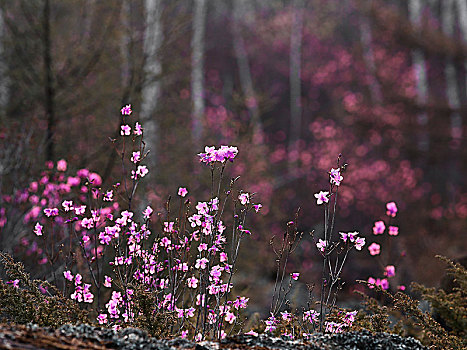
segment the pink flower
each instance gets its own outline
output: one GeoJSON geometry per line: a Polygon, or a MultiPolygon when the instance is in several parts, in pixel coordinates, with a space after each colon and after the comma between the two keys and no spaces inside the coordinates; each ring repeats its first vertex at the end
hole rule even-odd
{"type": "Polygon", "coordinates": [[[74,208],[75,212],[76,215],[80,215],[84,214],[86,207],[86,205],[80,205],[82,206],[76,207],[74,208]]]}
{"type": "Polygon", "coordinates": [[[62,159],[57,162],[57,169],[58,171],[62,171],[62,172],[66,171],[67,167],[67,162],[63,159],[62,159]]]}
{"type": "Polygon", "coordinates": [[[100,175],[96,173],[89,173],[89,175],[88,177],[91,183],[95,186],[100,186],[102,183],[102,179],[100,175]]]}
{"type": "Polygon", "coordinates": [[[62,202],[62,205],[65,211],[67,212],[71,210],[73,210],[73,202],[71,201],[66,201],[66,200],[62,202]]]}
{"type": "Polygon", "coordinates": [[[121,130],[120,134],[123,136],[129,136],[131,133],[131,127],[128,125],[123,125],[121,126],[121,130]]]}
{"type": "Polygon", "coordinates": [[[138,166],[136,173],[139,177],[143,177],[148,174],[149,171],[146,166],[142,165],[143,166],[138,166]]]}
{"type": "Polygon", "coordinates": [[[251,335],[257,337],[258,335],[258,333],[252,330],[248,331],[250,332],[245,333],[245,335],[251,335]]]}
{"type": "Polygon", "coordinates": [[[296,273],[292,273],[291,276],[291,278],[294,280],[298,280],[300,273],[294,272],[296,273]]]}
{"type": "Polygon", "coordinates": [[[258,213],[262,207],[262,204],[254,204],[253,207],[256,213],[258,213]]]}
{"type": "Polygon", "coordinates": [[[392,277],[395,276],[395,267],[393,265],[389,265],[385,267],[385,270],[384,275],[388,277],[392,277]]]}
{"type": "Polygon", "coordinates": [[[137,151],[132,153],[132,157],[130,158],[131,162],[135,163],[135,164],[141,161],[141,156],[140,151],[137,151]]]}
{"type": "Polygon", "coordinates": [[[398,290],[403,291],[407,288],[403,285],[399,285],[397,288],[398,290]]]}
{"type": "Polygon", "coordinates": [[[195,264],[195,268],[198,269],[205,269],[209,260],[206,258],[200,258],[202,259],[197,259],[195,264]]]}
{"type": "Polygon", "coordinates": [[[378,284],[378,279],[376,284],[380,286],[383,290],[385,290],[389,289],[389,283],[387,279],[383,279],[379,281],[379,282],[378,284]]]}
{"type": "Polygon", "coordinates": [[[198,284],[198,279],[196,277],[192,276],[192,277],[187,279],[187,284],[189,288],[191,288],[196,289],[198,284]]]}
{"type": "Polygon", "coordinates": [[[121,113],[123,115],[130,115],[132,113],[131,104],[130,104],[128,105],[127,105],[123,107],[122,106],[121,113]]]}
{"type": "Polygon", "coordinates": [[[330,171],[330,183],[333,184],[334,182],[338,187],[343,179],[343,176],[341,176],[340,169],[333,169],[333,167],[330,171]]]}
{"type": "Polygon", "coordinates": [[[231,324],[233,324],[233,323],[236,318],[236,317],[233,312],[228,311],[225,316],[225,321],[231,324]]]}
{"type": "Polygon", "coordinates": [[[316,245],[319,250],[324,253],[325,251],[325,250],[327,243],[326,241],[319,239],[319,241],[316,245]]]}
{"type": "Polygon", "coordinates": [[[97,318],[99,324],[106,324],[108,322],[107,318],[107,314],[99,314],[97,318]]]}
{"type": "Polygon", "coordinates": [[[373,234],[376,235],[381,234],[383,233],[385,229],[385,225],[383,221],[376,221],[373,228],[373,234]]]}
{"type": "Polygon", "coordinates": [[[318,193],[314,194],[314,195],[317,200],[317,205],[320,205],[324,203],[328,203],[329,201],[329,197],[328,199],[329,192],[325,191],[321,191],[318,193]]]}
{"type": "Polygon", "coordinates": [[[144,211],[143,210],[143,215],[144,219],[149,219],[153,212],[153,209],[149,206],[148,205],[144,211]]]}
{"type": "Polygon", "coordinates": [[[47,217],[56,216],[58,215],[58,209],[56,208],[45,208],[44,211],[44,213],[47,217]]]}
{"type": "Polygon", "coordinates": [[[369,288],[372,289],[373,289],[375,284],[376,284],[377,280],[372,277],[369,277],[367,281],[368,285],[369,288]]]}
{"type": "Polygon", "coordinates": [[[220,262],[227,262],[228,260],[227,254],[225,252],[221,252],[220,255],[220,262]]]}
{"type": "Polygon", "coordinates": [[[66,280],[67,279],[68,281],[72,281],[73,280],[73,276],[69,270],[68,271],[64,271],[63,274],[66,280]]]}
{"type": "Polygon", "coordinates": [[[105,276],[104,279],[104,286],[108,288],[112,287],[111,286],[112,278],[108,276],[105,276]]]}
{"type": "Polygon", "coordinates": [[[372,243],[368,248],[369,251],[372,256],[380,254],[380,245],[376,243],[372,243]]]}
{"type": "Polygon", "coordinates": [[[138,136],[142,135],[143,131],[141,124],[140,125],[137,121],[136,123],[134,133],[134,134],[138,136]]]}
{"type": "Polygon", "coordinates": [[[33,232],[38,236],[42,236],[43,232],[43,227],[40,223],[36,223],[35,227],[33,232]]]}
{"type": "Polygon", "coordinates": [[[110,191],[107,191],[103,197],[103,201],[112,201],[113,199],[113,190],[108,190],[110,191]]]}
{"type": "Polygon", "coordinates": [[[5,283],[10,284],[14,287],[17,288],[19,288],[19,279],[14,279],[16,280],[11,280],[5,283]]]}
{"type": "Polygon", "coordinates": [[[241,193],[238,197],[238,198],[240,201],[242,205],[247,205],[245,204],[249,203],[249,194],[247,193],[241,193]]]}
{"type": "Polygon", "coordinates": [[[396,236],[398,235],[399,231],[398,232],[399,228],[396,226],[389,226],[389,235],[396,236]]]}
{"type": "Polygon", "coordinates": [[[365,244],[365,238],[359,237],[355,240],[355,248],[360,251],[365,244]]]}
{"type": "Polygon", "coordinates": [[[182,197],[185,197],[186,196],[188,192],[186,188],[182,187],[181,186],[178,190],[178,195],[182,197]]]}
{"type": "Polygon", "coordinates": [[[386,214],[391,217],[395,217],[398,210],[398,209],[395,202],[390,202],[386,204],[387,211],[386,214]]]}

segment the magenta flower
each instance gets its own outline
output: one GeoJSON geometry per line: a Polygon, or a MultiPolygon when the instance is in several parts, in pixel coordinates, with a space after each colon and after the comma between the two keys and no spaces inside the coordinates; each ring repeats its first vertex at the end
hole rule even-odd
{"type": "Polygon", "coordinates": [[[99,314],[97,318],[99,324],[106,324],[108,322],[107,318],[107,314],[99,314]]]}
{"type": "Polygon", "coordinates": [[[62,171],[62,172],[66,171],[67,167],[67,162],[63,159],[62,159],[57,162],[57,169],[58,171],[62,171]]]}
{"type": "Polygon", "coordinates": [[[327,242],[323,240],[319,239],[319,241],[316,245],[319,250],[324,253],[325,251],[326,245],[327,247],[327,242]]]}
{"type": "Polygon", "coordinates": [[[192,276],[192,277],[187,279],[187,284],[189,288],[191,288],[196,289],[198,284],[198,279],[196,277],[192,276]]]}
{"type": "Polygon", "coordinates": [[[376,283],[378,285],[384,290],[390,289],[389,288],[389,283],[387,279],[378,280],[380,279],[378,279],[376,283]],[[379,284],[378,282],[379,280],[379,284]]]}
{"type": "Polygon", "coordinates": [[[397,236],[399,232],[399,228],[396,226],[389,226],[389,235],[396,236],[397,236]]]}
{"type": "Polygon", "coordinates": [[[36,223],[35,228],[34,226],[34,230],[33,232],[38,236],[42,236],[43,232],[43,227],[40,223],[36,223]]]}
{"type": "Polygon", "coordinates": [[[245,335],[251,335],[257,337],[258,335],[258,333],[252,330],[248,331],[250,332],[245,333],[245,335]]]}
{"type": "Polygon", "coordinates": [[[121,126],[121,130],[120,134],[123,136],[129,136],[131,133],[131,127],[128,125],[123,125],[121,126]]]}
{"type": "Polygon", "coordinates": [[[291,278],[294,280],[298,280],[300,273],[294,272],[296,273],[292,273],[291,276],[291,278]]]}
{"type": "Polygon", "coordinates": [[[100,186],[102,183],[102,179],[100,175],[96,173],[89,173],[89,175],[88,177],[90,182],[95,186],[100,186]]]}
{"type": "Polygon", "coordinates": [[[240,201],[242,205],[247,205],[245,204],[249,203],[249,194],[247,193],[243,193],[239,195],[238,198],[240,201]]]}
{"type": "Polygon", "coordinates": [[[380,245],[376,243],[372,243],[368,248],[369,251],[372,256],[380,254],[380,245]]]}
{"type": "Polygon", "coordinates": [[[129,105],[127,105],[121,108],[121,114],[124,115],[129,115],[127,116],[131,115],[132,112],[131,105],[130,103],[129,105]]]}
{"type": "Polygon", "coordinates": [[[84,214],[86,207],[86,205],[80,205],[82,206],[76,207],[74,208],[75,212],[76,215],[80,215],[84,214]]]}
{"type": "Polygon", "coordinates": [[[226,262],[228,261],[228,257],[226,253],[225,252],[221,252],[220,255],[220,262],[226,262]]]}
{"type": "Polygon", "coordinates": [[[140,124],[137,122],[136,121],[135,127],[134,134],[138,136],[142,135],[143,131],[141,124],[140,124]]]}
{"type": "Polygon", "coordinates": [[[178,190],[178,195],[182,197],[185,197],[186,196],[188,192],[186,188],[182,187],[181,186],[178,190]]]}
{"type": "Polygon", "coordinates": [[[103,197],[103,201],[112,201],[113,199],[113,190],[110,190],[106,192],[103,197]]]}
{"type": "Polygon", "coordinates": [[[64,271],[63,274],[66,280],[67,279],[68,281],[72,281],[73,280],[73,276],[69,270],[68,271],[64,271]]]}
{"type": "Polygon", "coordinates": [[[141,156],[140,151],[135,151],[137,152],[133,152],[131,158],[130,157],[131,162],[135,163],[135,164],[141,161],[141,156]]]}
{"type": "Polygon", "coordinates": [[[369,288],[372,289],[373,289],[376,284],[377,280],[372,277],[369,277],[367,281],[368,285],[369,288]]]}
{"type": "Polygon", "coordinates": [[[395,276],[395,267],[393,265],[389,265],[385,267],[385,270],[384,275],[388,277],[392,277],[395,276]]]}
{"type": "Polygon", "coordinates": [[[355,240],[355,248],[360,251],[365,244],[365,238],[359,237],[355,240]]]}
{"type": "Polygon", "coordinates": [[[44,213],[47,217],[56,216],[58,215],[58,209],[56,208],[45,208],[44,211],[44,213]]]}
{"type": "Polygon", "coordinates": [[[197,259],[195,264],[195,268],[198,269],[205,269],[209,260],[206,258],[200,258],[202,259],[197,259]]]}
{"type": "Polygon", "coordinates": [[[334,169],[332,168],[329,173],[330,175],[330,182],[331,184],[335,184],[338,187],[343,179],[343,177],[340,172],[340,169],[334,169]]]}
{"type": "Polygon", "coordinates": [[[386,214],[391,217],[395,217],[398,210],[398,209],[395,202],[390,202],[386,204],[387,211],[386,214]]]}
{"type": "Polygon", "coordinates": [[[153,212],[153,209],[149,206],[148,205],[144,211],[143,210],[143,215],[144,219],[149,219],[153,212]]]}
{"type": "Polygon", "coordinates": [[[399,285],[397,288],[398,290],[403,291],[407,288],[403,285],[399,285]]]}
{"type": "Polygon", "coordinates": [[[231,324],[235,321],[236,317],[233,312],[228,311],[227,312],[224,319],[225,319],[225,321],[231,324]]]}
{"type": "Polygon", "coordinates": [[[262,204],[254,204],[253,207],[256,213],[258,213],[262,207],[262,204]]]}
{"type": "Polygon", "coordinates": [[[373,228],[373,234],[376,235],[381,234],[383,233],[385,229],[385,225],[383,221],[376,221],[373,228]]]}
{"type": "Polygon", "coordinates": [[[67,212],[71,210],[73,210],[73,202],[71,201],[66,201],[66,200],[62,202],[62,207],[64,208],[65,212],[67,212]]]}
{"type": "Polygon", "coordinates": [[[104,286],[108,288],[112,287],[111,286],[112,278],[108,276],[105,276],[104,279],[104,286]]]}
{"type": "Polygon", "coordinates": [[[14,287],[17,288],[19,288],[19,279],[14,279],[16,280],[11,280],[5,283],[10,284],[14,287]]]}
{"type": "Polygon", "coordinates": [[[324,203],[328,203],[329,201],[329,197],[328,199],[329,192],[325,191],[321,191],[318,193],[314,194],[314,195],[317,200],[317,205],[320,205],[324,203]]]}

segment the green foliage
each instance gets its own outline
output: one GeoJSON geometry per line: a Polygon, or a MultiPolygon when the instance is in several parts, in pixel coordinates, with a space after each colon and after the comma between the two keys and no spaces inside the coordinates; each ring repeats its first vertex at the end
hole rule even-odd
{"type": "Polygon", "coordinates": [[[4,267],[9,278],[13,280],[19,280],[19,287],[17,288],[0,280],[0,320],[22,324],[30,323],[34,323],[40,326],[47,326],[55,328],[67,323],[89,323],[88,313],[80,308],[73,300],[63,297],[60,291],[54,286],[46,281],[36,280],[31,280],[29,274],[25,272],[23,264],[15,261],[10,255],[0,252],[0,262],[4,267]],[[47,288],[49,295],[44,295],[39,287],[47,288]]]}
{"type": "Polygon", "coordinates": [[[422,311],[419,306],[419,301],[413,299],[405,293],[399,292],[392,294],[375,285],[375,289],[383,295],[388,302],[388,306],[383,306],[375,299],[362,294],[365,300],[364,304],[368,313],[357,318],[353,326],[353,330],[367,329],[373,332],[384,332],[393,333],[405,336],[410,335],[419,339],[423,344],[428,346],[432,349],[447,350],[461,350],[467,348],[467,339],[466,335],[467,317],[466,309],[467,303],[466,293],[467,281],[467,271],[462,265],[457,264],[446,258],[437,256],[450,265],[447,271],[459,285],[450,293],[441,289],[428,288],[413,282],[412,289],[421,293],[424,300],[430,302],[434,312],[440,315],[447,327],[441,326],[434,318],[431,313],[422,311]],[[391,324],[390,316],[399,320],[396,324],[391,324]]]}
{"type": "Polygon", "coordinates": [[[173,326],[177,323],[174,314],[162,309],[154,308],[158,303],[157,294],[146,290],[143,286],[140,285],[134,288],[133,304],[132,308],[135,315],[134,322],[130,326],[139,328],[146,331],[152,336],[161,339],[175,336],[173,326]]]}

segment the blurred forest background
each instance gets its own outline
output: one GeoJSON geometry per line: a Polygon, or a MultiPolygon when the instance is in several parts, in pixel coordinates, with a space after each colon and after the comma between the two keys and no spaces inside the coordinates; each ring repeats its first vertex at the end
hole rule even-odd
{"type": "MultiPolygon", "coordinates": [[[[238,277],[239,285],[261,294],[273,284],[274,258],[269,242],[273,235],[280,237],[300,206],[299,228],[306,233],[291,262],[290,271],[300,271],[303,282],[316,282],[320,277],[321,259],[308,232],[314,229],[318,237],[322,230],[323,214],[312,194],[327,188],[329,168],[335,167],[339,152],[349,166],[339,196],[336,231],[359,231],[371,244],[373,222],[385,218],[385,202],[395,201],[400,209],[395,221],[400,233],[391,246],[393,257],[399,285],[416,281],[431,285],[437,285],[444,267],[433,257],[438,253],[455,259],[467,254],[466,122],[467,118],[467,0],[113,0],[0,0],[0,206],[2,210],[0,249],[14,252],[22,237],[32,236],[32,226],[22,223],[21,214],[9,212],[20,192],[43,171],[45,162],[67,159],[69,171],[86,167],[101,174],[104,189],[120,179],[117,155],[108,139],[119,135],[121,105],[133,104],[132,119],[141,121],[150,153],[147,163],[151,173],[140,190],[140,200],[163,212],[167,195],[175,195],[179,186],[186,186],[194,200],[208,200],[209,170],[197,162],[196,155],[207,145],[235,145],[240,151],[227,176],[240,176],[241,189],[256,193],[256,200],[264,205],[261,212],[250,223],[253,234],[244,245],[238,277]]],[[[342,277],[350,283],[381,273],[381,268],[365,247],[362,252],[352,252],[342,277]]]]}

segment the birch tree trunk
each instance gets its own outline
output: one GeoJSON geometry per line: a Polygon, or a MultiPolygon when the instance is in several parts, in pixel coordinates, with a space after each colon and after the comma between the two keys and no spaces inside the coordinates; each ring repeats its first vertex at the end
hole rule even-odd
{"type": "Polygon", "coordinates": [[[149,166],[155,171],[157,163],[157,154],[159,138],[159,125],[155,115],[156,110],[158,106],[161,90],[160,76],[162,69],[159,55],[163,37],[161,18],[162,10],[161,0],[145,0],[146,22],[144,37],[145,77],[142,92],[141,119],[143,124],[146,149],[150,151],[147,158],[149,166]]]}
{"type": "Polygon", "coordinates": [[[8,104],[9,96],[9,80],[7,75],[6,54],[4,47],[5,37],[5,30],[4,15],[2,9],[0,9],[0,116],[5,111],[8,104]]]}
{"type": "Polygon", "coordinates": [[[293,14],[290,38],[289,78],[290,90],[290,133],[288,149],[289,153],[297,147],[297,141],[299,140],[302,121],[301,94],[301,60],[302,38],[303,16],[303,5],[302,0],[295,0],[292,2],[293,10],[293,14]]]}
{"type": "Polygon", "coordinates": [[[205,25],[207,9],[207,0],[194,0],[194,11],[192,27],[193,31],[191,43],[192,53],[191,91],[193,108],[192,115],[192,135],[195,147],[200,147],[203,133],[203,118],[205,109],[204,96],[204,57],[205,35],[205,25]]]}
{"type": "Polygon", "coordinates": [[[248,56],[241,30],[241,20],[246,14],[244,0],[233,0],[233,19],[232,23],[233,45],[239,71],[240,82],[245,101],[250,117],[251,122],[250,125],[253,129],[252,139],[254,144],[262,143],[263,137],[263,131],[257,99],[254,88],[249,63],[248,56]]]}
{"type": "MultiPolygon", "coordinates": [[[[446,89],[447,89],[446,93],[449,105],[452,110],[450,117],[451,128],[451,132],[453,140],[459,142],[461,138],[460,133],[462,129],[462,120],[459,113],[460,103],[460,96],[458,86],[456,68],[451,58],[449,58],[446,63],[445,69],[446,89]]],[[[442,27],[445,34],[451,37],[454,35],[455,24],[454,11],[454,0],[443,0],[441,4],[442,6],[442,27]]]]}
{"type": "Polygon", "coordinates": [[[44,0],[42,21],[43,20],[43,51],[44,79],[45,107],[44,105],[47,126],[46,139],[46,159],[53,161],[55,157],[55,146],[53,138],[56,126],[55,113],[55,92],[53,84],[52,59],[51,44],[50,21],[50,0],[44,0]]]}
{"type": "MultiPolygon", "coordinates": [[[[457,13],[459,17],[459,25],[464,43],[465,44],[467,44],[467,1],[465,0],[456,0],[456,3],[457,13]]],[[[466,73],[467,71],[467,60],[464,64],[465,70],[466,73]]],[[[465,85],[467,89],[467,73],[466,75],[465,85]]]]}
{"type": "MultiPolygon", "coordinates": [[[[382,97],[381,88],[376,78],[376,69],[372,45],[372,36],[371,25],[368,17],[364,14],[362,14],[359,19],[360,39],[361,44],[363,48],[363,57],[368,74],[370,79],[369,83],[370,87],[370,95],[373,106],[382,103],[382,97]]],[[[368,6],[372,6],[372,1],[370,1],[368,6]]]]}
{"type": "MultiPolygon", "coordinates": [[[[428,86],[427,73],[424,55],[420,49],[414,49],[412,52],[412,57],[414,73],[414,77],[416,81],[417,89],[417,103],[424,109],[426,105],[428,96],[428,86]]],[[[422,111],[417,116],[417,121],[419,129],[418,138],[418,146],[419,150],[426,152],[429,150],[429,135],[427,131],[428,123],[428,117],[426,111],[422,111]]],[[[408,4],[410,21],[414,27],[419,27],[421,23],[422,5],[421,0],[409,0],[408,4]]]]}

